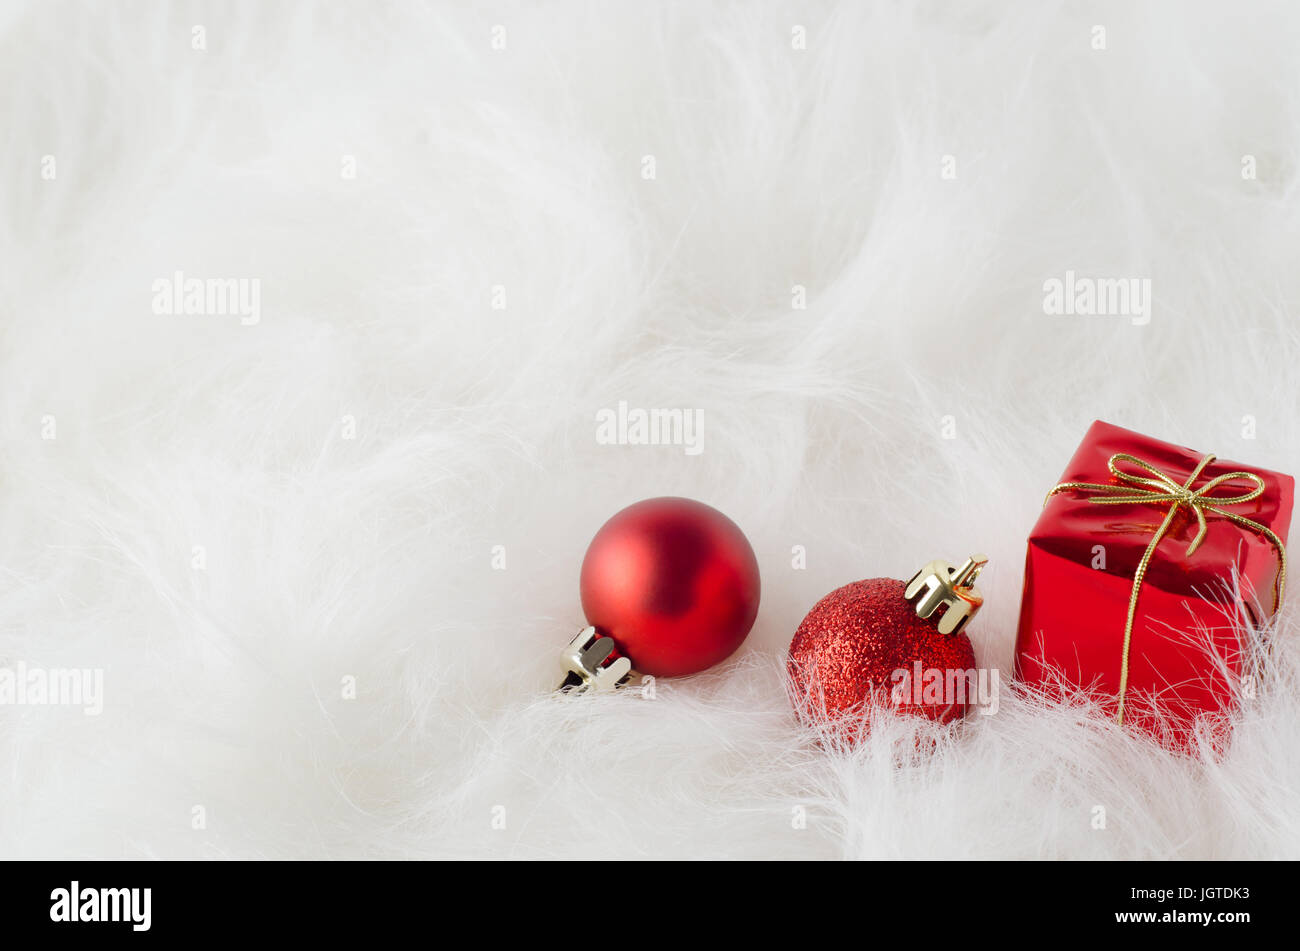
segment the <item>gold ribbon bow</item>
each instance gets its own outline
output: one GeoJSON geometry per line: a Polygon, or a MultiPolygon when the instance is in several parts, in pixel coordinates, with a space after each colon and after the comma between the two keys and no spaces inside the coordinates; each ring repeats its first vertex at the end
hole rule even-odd
{"type": "Polygon", "coordinates": [[[1217,457],[1208,453],[1182,485],[1149,463],[1127,453],[1116,453],[1108,461],[1109,472],[1122,484],[1071,482],[1058,484],[1047,495],[1048,499],[1060,492],[1076,490],[1098,493],[1102,496],[1086,499],[1092,504],[1170,504],[1167,516],[1152,537],[1135,572],[1125,626],[1122,652],[1117,721],[1122,725],[1127,685],[1131,637],[1142,583],[1154,551],[1165,535],[1180,507],[1187,506],[1194,512],[1198,522],[1198,532],[1186,550],[1185,557],[1192,556],[1207,534],[1206,513],[1223,517],[1264,536],[1272,543],[1278,553],[1279,569],[1275,583],[1275,613],[1282,602],[1286,577],[1286,552],[1281,540],[1270,528],[1222,507],[1252,501],[1264,493],[1264,480],[1255,473],[1240,471],[1219,475],[1195,490],[1191,488],[1203,471],[1217,457]],[[1212,494],[1222,484],[1240,479],[1254,483],[1252,491],[1230,496],[1216,496],[1212,494]],[[1149,473],[1149,477],[1119,469],[1119,462],[1129,463],[1149,473]]]}

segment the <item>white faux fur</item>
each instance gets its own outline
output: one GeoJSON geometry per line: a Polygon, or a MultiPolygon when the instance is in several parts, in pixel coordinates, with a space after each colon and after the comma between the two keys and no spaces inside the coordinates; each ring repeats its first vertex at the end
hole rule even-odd
{"type": "Polygon", "coordinates": [[[981,662],[1009,671],[1027,534],[1043,498],[1091,420],[1099,417],[1242,462],[1298,473],[1300,113],[1296,4],[840,3],[357,3],[6,3],[0,10],[0,387],[0,663],[103,669],[105,709],[0,706],[0,853],[7,856],[402,857],[1300,857],[1300,635],[1293,593],[1269,673],[1222,763],[1171,756],[1077,711],[1036,709],[1004,691],[1000,712],[941,735],[934,754],[902,756],[919,721],[887,722],[855,753],[822,746],[791,715],[782,679],[784,650],[803,613],[833,586],[986,550],[986,608],[971,631],[981,662]],[[707,675],[659,683],[657,695],[562,700],[549,692],[557,650],[583,621],[576,585],[583,548],[605,518],[634,499],[672,493],[717,505],[750,535],[764,573],[761,616],[740,654],[707,675]],[[1151,280],[1151,320],[1045,314],[1044,283],[1067,274],[1151,280]],[[156,314],[154,284],[177,273],[260,281],[260,316],[156,314]],[[599,443],[596,416],[619,406],[702,410],[702,450],[599,443]]]}

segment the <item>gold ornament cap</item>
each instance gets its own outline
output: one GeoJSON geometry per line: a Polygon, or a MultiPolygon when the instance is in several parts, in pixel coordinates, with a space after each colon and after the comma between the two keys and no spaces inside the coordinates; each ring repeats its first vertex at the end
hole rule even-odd
{"type": "Polygon", "coordinates": [[[563,692],[578,694],[590,691],[594,692],[611,690],[626,683],[633,675],[631,660],[625,656],[609,660],[616,646],[613,638],[599,635],[594,626],[587,626],[580,630],[563,650],[561,660],[563,680],[556,689],[563,692]]]}
{"type": "Polygon", "coordinates": [[[983,594],[973,585],[981,570],[989,562],[986,555],[972,555],[956,568],[944,560],[933,560],[923,567],[906,585],[904,595],[919,617],[927,620],[938,613],[937,624],[939,633],[956,636],[983,605],[983,594]]]}

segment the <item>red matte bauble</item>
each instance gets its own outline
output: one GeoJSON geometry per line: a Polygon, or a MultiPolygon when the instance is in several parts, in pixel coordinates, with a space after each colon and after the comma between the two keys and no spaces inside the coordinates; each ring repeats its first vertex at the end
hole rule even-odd
{"type": "Polygon", "coordinates": [[[757,561],[749,542],[735,523],[713,507],[686,498],[664,497],[640,501],[618,512],[603,525],[591,542],[581,567],[580,592],[586,619],[600,634],[612,637],[620,652],[630,658],[636,671],[655,676],[677,676],[699,672],[723,660],[738,648],[754,624],[760,600],[760,581],[757,561]]]}
{"type": "Polygon", "coordinates": [[[862,714],[868,726],[873,707],[887,706],[899,711],[920,715],[946,723],[964,716],[972,704],[932,693],[926,703],[925,676],[929,671],[967,671],[975,668],[975,654],[966,634],[941,634],[933,620],[920,618],[904,596],[905,582],[882,578],[855,582],[832,591],[813,607],[798,628],[790,646],[788,668],[796,690],[795,704],[803,716],[827,723],[847,713],[862,714]],[[918,661],[923,674],[915,688],[918,661]],[[906,671],[909,677],[904,681],[896,672],[906,671]]]}

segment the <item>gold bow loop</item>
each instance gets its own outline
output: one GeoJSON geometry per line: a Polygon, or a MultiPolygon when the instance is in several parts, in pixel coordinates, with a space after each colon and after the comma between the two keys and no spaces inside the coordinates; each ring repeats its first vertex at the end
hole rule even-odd
{"type": "Polygon", "coordinates": [[[1215,454],[1206,454],[1183,485],[1145,460],[1126,453],[1115,453],[1108,461],[1108,469],[1121,484],[1109,483],[1068,482],[1059,484],[1048,493],[1047,499],[1060,492],[1076,490],[1098,494],[1086,500],[1093,504],[1169,504],[1169,509],[1163,522],[1153,535],[1135,571],[1124,634],[1118,702],[1117,723],[1123,723],[1131,640],[1141,585],[1154,552],[1182,506],[1190,508],[1198,520],[1198,531],[1184,553],[1191,558],[1208,532],[1206,512],[1224,518],[1268,538],[1278,554],[1279,568],[1275,583],[1275,613],[1281,603],[1286,581],[1286,552],[1281,539],[1268,527],[1224,508],[1254,500],[1265,492],[1265,483],[1258,474],[1242,471],[1226,473],[1215,477],[1196,489],[1192,488],[1205,468],[1215,460],[1215,454]],[[1255,486],[1250,491],[1232,495],[1213,495],[1221,485],[1243,479],[1255,486]],[[1119,468],[1121,462],[1132,464],[1150,475],[1143,475],[1119,468]]]}

